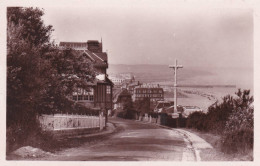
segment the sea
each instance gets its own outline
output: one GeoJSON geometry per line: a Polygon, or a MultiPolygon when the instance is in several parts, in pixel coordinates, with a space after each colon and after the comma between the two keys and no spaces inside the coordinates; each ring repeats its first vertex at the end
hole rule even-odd
{"type": "MultiPolygon", "coordinates": [[[[208,94],[214,95],[220,101],[224,96],[229,95],[234,95],[240,87],[241,90],[250,90],[252,96],[254,93],[254,72],[253,67],[243,68],[227,68],[229,67],[221,68],[212,67],[208,68],[198,67],[193,67],[185,66],[184,68],[178,69],[177,74],[178,86],[180,86],[180,89],[183,90],[187,89],[201,92],[208,94]]],[[[108,70],[108,74],[116,75],[117,74],[132,74],[135,78],[135,80],[144,83],[158,84],[162,86],[167,86],[172,87],[174,79],[174,71],[167,65],[150,65],[146,64],[142,65],[111,64],[110,63],[108,70]]],[[[186,105],[189,103],[196,104],[197,99],[193,101],[186,99],[181,99],[186,105]]],[[[212,102],[204,101],[208,103],[204,105],[207,105],[212,102]]]]}

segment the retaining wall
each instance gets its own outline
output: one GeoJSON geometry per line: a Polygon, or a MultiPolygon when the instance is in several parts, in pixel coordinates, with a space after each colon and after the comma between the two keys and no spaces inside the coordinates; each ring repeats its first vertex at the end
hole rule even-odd
{"type": "Polygon", "coordinates": [[[43,130],[47,131],[51,131],[54,135],[61,136],[75,135],[79,135],[97,132],[101,130],[105,127],[105,117],[101,116],[102,115],[98,116],[76,115],[58,114],[53,114],[55,115],[42,115],[38,117],[39,122],[43,130]]]}

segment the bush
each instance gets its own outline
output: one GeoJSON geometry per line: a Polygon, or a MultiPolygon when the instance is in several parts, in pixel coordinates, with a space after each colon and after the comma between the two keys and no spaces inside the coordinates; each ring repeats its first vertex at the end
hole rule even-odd
{"type": "Polygon", "coordinates": [[[205,130],[206,126],[205,128],[205,124],[204,122],[206,118],[206,114],[202,112],[195,112],[191,114],[190,114],[187,119],[187,124],[185,125],[189,128],[194,128],[198,130],[205,130]]]}
{"type": "Polygon", "coordinates": [[[247,153],[249,149],[250,150],[253,149],[254,135],[254,133],[252,129],[243,129],[239,130],[236,130],[225,134],[222,139],[222,143],[221,148],[223,152],[228,153],[234,153],[238,152],[243,153],[247,153]]]}
{"type": "Polygon", "coordinates": [[[151,116],[153,118],[158,118],[158,113],[153,112],[149,112],[148,115],[149,116],[151,116]]]}
{"type": "Polygon", "coordinates": [[[221,103],[217,103],[209,107],[206,115],[205,122],[205,129],[206,131],[210,131],[216,133],[222,134],[224,130],[223,129],[225,128],[226,122],[231,113],[234,108],[234,100],[232,96],[228,95],[224,97],[221,103]]]}
{"type": "Polygon", "coordinates": [[[226,123],[226,124],[223,137],[222,149],[223,151],[228,153],[237,152],[247,153],[248,151],[253,149],[254,133],[254,109],[251,105],[252,101],[253,103],[253,98],[249,96],[249,91],[245,91],[243,92],[239,91],[235,94],[237,94],[239,98],[235,100],[235,104],[234,109],[230,115],[226,123]]]}
{"type": "Polygon", "coordinates": [[[136,110],[133,109],[121,110],[122,109],[118,110],[115,112],[116,117],[127,119],[135,119],[136,118],[136,114],[137,114],[136,110]]]}
{"type": "Polygon", "coordinates": [[[52,134],[48,132],[42,131],[38,124],[33,126],[34,130],[30,131],[25,130],[24,126],[19,126],[15,125],[13,126],[9,126],[7,129],[6,134],[7,138],[6,143],[6,152],[7,154],[10,152],[23,146],[28,146],[39,147],[43,149],[44,150],[53,146],[55,141],[52,134]]]}
{"type": "Polygon", "coordinates": [[[136,110],[132,109],[127,109],[125,115],[125,117],[123,118],[128,119],[135,119],[136,118],[136,114],[137,114],[136,110]]]}

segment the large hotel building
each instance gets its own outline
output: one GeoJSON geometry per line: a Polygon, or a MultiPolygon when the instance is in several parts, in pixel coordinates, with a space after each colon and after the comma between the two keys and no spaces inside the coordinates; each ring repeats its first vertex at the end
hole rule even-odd
{"type": "Polygon", "coordinates": [[[149,98],[151,102],[152,101],[159,101],[164,100],[164,93],[163,88],[162,88],[158,86],[145,86],[141,85],[143,86],[135,87],[134,91],[133,98],[134,101],[139,100],[143,100],[145,98],[149,98]]]}

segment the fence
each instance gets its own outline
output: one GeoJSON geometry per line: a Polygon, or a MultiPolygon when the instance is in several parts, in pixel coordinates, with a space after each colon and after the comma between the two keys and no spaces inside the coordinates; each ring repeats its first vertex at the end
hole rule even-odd
{"type": "Polygon", "coordinates": [[[54,115],[42,115],[38,117],[38,119],[43,130],[50,130],[54,131],[61,130],[80,129],[87,129],[100,128],[101,131],[105,126],[105,117],[101,116],[96,116],[78,115],[74,115],[60,114],[56,114],[54,115]]]}

